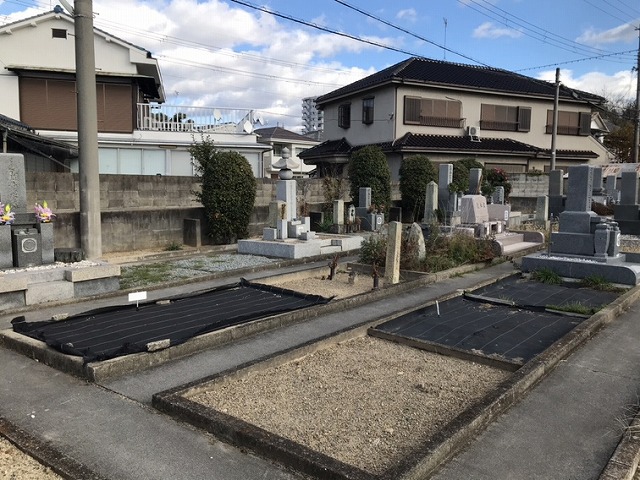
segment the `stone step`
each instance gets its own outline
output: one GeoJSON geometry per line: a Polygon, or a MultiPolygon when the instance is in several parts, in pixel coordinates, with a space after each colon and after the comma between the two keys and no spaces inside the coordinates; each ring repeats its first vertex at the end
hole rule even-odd
{"type": "Polygon", "coordinates": [[[61,280],[56,281],[49,281],[45,283],[29,283],[25,292],[25,305],[33,305],[48,302],[72,299],[74,298],[74,286],[72,282],[61,280]]]}
{"type": "Polygon", "coordinates": [[[499,241],[504,247],[515,244],[520,243],[524,241],[524,234],[516,233],[504,233],[502,234],[498,234],[494,237],[496,241],[499,241]]]}
{"type": "Polygon", "coordinates": [[[541,245],[540,243],[532,242],[518,242],[520,243],[515,243],[503,246],[503,255],[509,255],[541,245]]]}

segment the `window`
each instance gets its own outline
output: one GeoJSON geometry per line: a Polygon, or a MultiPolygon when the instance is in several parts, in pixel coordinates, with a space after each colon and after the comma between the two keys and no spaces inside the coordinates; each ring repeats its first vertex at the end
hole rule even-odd
{"type": "MultiPolygon", "coordinates": [[[[559,111],[558,115],[557,134],[562,135],[572,135],[589,136],[591,129],[591,112],[579,112],[559,111]]],[[[547,120],[546,133],[552,133],[553,129],[553,110],[547,110],[547,120]]]]}
{"type": "Polygon", "coordinates": [[[427,126],[452,127],[460,128],[462,126],[461,109],[461,101],[435,99],[405,96],[404,103],[404,123],[427,126]]]}
{"type": "Polygon", "coordinates": [[[362,108],[362,122],[365,124],[372,124],[374,120],[374,99],[375,98],[372,97],[363,99],[362,108]]]}
{"type": "Polygon", "coordinates": [[[67,37],[67,30],[65,29],[61,29],[53,28],[52,31],[52,38],[57,38],[66,39],[67,37]]]}
{"type": "Polygon", "coordinates": [[[345,129],[350,127],[351,117],[350,119],[351,109],[351,104],[341,104],[338,109],[338,126],[345,129]]]}
{"type": "Polygon", "coordinates": [[[526,132],[530,131],[531,117],[531,108],[525,107],[485,104],[481,104],[481,114],[480,127],[484,130],[519,131],[526,132]]]}

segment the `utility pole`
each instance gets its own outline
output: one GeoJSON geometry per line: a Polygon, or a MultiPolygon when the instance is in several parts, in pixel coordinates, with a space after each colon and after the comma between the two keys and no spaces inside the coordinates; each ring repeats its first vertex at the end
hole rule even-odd
{"type": "Polygon", "coordinates": [[[102,255],[100,197],[99,170],[97,130],[97,107],[94,36],[92,0],[75,0],[74,4],[75,46],[77,99],[78,144],[79,150],[80,235],[82,249],[87,259],[99,259],[102,255]]]}
{"type": "Polygon", "coordinates": [[[636,97],[636,101],[634,139],[633,150],[632,163],[638,163],[639,159],[640,139],[640,26],[635,29],[638,33],[639,40],[639,44],[637,56],[636,75],[637,88],[636,97]]]}
{"type": "Polygon", "coordinates": [[[560,68],[556,68],[555,83],[554,108],[553,112],[552,133],[551,150],[550,171],[555,170],[556,168],[556,150],[557,132],[558,116],[559,102],[560,80],[560,68]]]}

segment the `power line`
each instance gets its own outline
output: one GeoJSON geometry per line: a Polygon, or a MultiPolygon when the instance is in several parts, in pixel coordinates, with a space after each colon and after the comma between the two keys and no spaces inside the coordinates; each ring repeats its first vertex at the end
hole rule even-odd
{"type": "Polygon", "coordinates": [[[484,0],[480,0],[489,6],[482,4],[475,0],[458,0],[458,2],[477,12],[512,29],[512,24],[521,28],[520,32],[524,35],[563,50],[575,53],[581,53],[589,55],[596,53],[610,53],[609,51],[593,47],[586,46],[580,43],[570,40],[539,27],[504,10],[494,6],[484,0]],[[532,27],[531,29],[527,25],[532,27]]]}
{"type": "Polygon", "coordinates": [[[630,51],[617,52],[606,54],[589,57],[573,60],[549,64],[535,67],[530,67],[522,69],[516,70],[514,72],[519,72],[538,69],[551,67],[555,67],[560,65],[564,65],[568,64],[577,63],[590,60],[599,59],[606,57],[622,55],[628,54],[637,52],[635,50],[628,50],[630,51]]]}
{"type": "Polygon", "coordinates": [[[351,39],[355,41],[388,50],[393,51],[414,57],[423,57],[423,56],[409,51],[394,47],[370,40],[365,39],[349,34],[331,29],[314,23],[299,19],[287,14],[285,14],[249,3],[241,0],[229,0],[231,2],[281,18],[329,33],[351,39]]]}
{"type": "MultiPolygon", "coordinates": [[[[385,20],[350,4],[342,0],[333,0],[336,2],[361,14],[407,34],[422,41],[433,45],[443,50],[454,54],[478,64],[488,67],[492,66],[466,55],[448,48],[424,37],[385,20]]],[[[446,27],[446,18],[445,20],[445,29],[446,27]]]]}
{"type": "Polygon", "coordinates": [[[628,19],[623,19],[612,13],[608,10],[604,9],[588,0],[583,0],[585,3],[609,16],[624,23],[630,23],[628,19]]]}

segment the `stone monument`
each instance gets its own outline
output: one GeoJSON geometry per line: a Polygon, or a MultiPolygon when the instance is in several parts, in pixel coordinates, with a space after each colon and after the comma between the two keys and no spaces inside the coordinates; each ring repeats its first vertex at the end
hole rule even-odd
{"type": "Polygon", "coordinates": [[[372,211],[371,206],[371,187],[360,187],[359,192],[359,201],[358,206],[356,209],[356,216],[361,219],[361,229],[367,231],[379,231],[384,222],[384,216],[383,214],[372,211]]]}
{"type": "Polygon", "coordinates": [[[638,204],[638,173],[634,170],[632,171],[623,171],[621,176],[620,197],[620,203],[614,206],[614,219],[619,225],[620,230],[623,234],[636,235],[640,235],[640,207],[638,204]]]}
{"type": "Polygon", "coordinates": [[[548,268],[563,277],[578,278],[597,276],[613,283],[636,285],[640,279],[640,254],[623,254],[619,253],[620,239],[620,230],[617,223],[595,214],[591,209],[593,189],[594,167],[587,165],[569,167],[568,189],[565,209],[559,216],[558,232],[551,233],[549,252],[530,255],[523,258],[521,267],[524,272],[530,272],[544,268],[548,268]]]}
{"type": "Polygon", "coordinates": [[[0,154],[0,163],[3,173],[0,177],[0,203],[10,206],[13,216],[11,220],[0,225],[0,268],[16,267],[20,268],[54,263],[54,253],[53,224],[39,222],[33,211],[29,212],[27,206],[24,156],[16,154],[0,154]]]}

